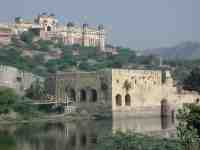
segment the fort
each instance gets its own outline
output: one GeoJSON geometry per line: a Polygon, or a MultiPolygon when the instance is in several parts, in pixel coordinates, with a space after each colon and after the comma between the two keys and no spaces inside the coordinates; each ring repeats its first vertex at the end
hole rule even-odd
{"type": "MultiPolygon", "coordinates": [[[[51,40],[56,42],[61,41],[66,45],[74,45],[76,44],[81,45],[87,47],[96,47],[102,51],[105,51],[105,45],[106,35],[105,30],[103,25],[99,25],[96,27],[92,27],[88,25],[90,24],[85,23],[81,25],[78,25],[72,22],[68,22],[67,24],[63,24],[59,23],[58,19],[52,14],[48,15],[47,13],[43,13],[39,15],[32,21],[24,20],[23,18],[19,17],[15,18],[15,23],[11,24],[10,24],[6,26],[7,30],[2,32],[0,31],[0,41],[4,42],[5,40],[5,35],[11,39],[11,35],[19,35],[26,31],[31,31],[35,33],[40,39],[47,40],[51,40]],[[6,31],[9,30],[9,33],[6,31]]],[[[5,28],[5,25],[0,25],[0,29],[3,28],[5,28]]],[[[7,42],[11,40],[6,39],[6,43],[7,42]]]]}
{"type": "Polygon", "coordinates": [[[166,113],[163,115],[170,115],[172,114],[185,103],[192,103],[198,98],[198,94],[196,93],[184,91],[182,92],[178,91],[176,87],[169,71],[151,70],[138,70],[116,69],[106,69],[95,72],[69,72],[59,73],[49,76],[46,83],[47,90],[50,95],[55,95],[58,103],[63,103],[67,100],[72,101],[74,106],[81,109],[85,109],[88,108],[88,111],[98,111],[95,108],[101,107],[102,111],[109,111],[120,116],[121,111],[128,114],[126,115],[137,116],[159,116],[162,110],[166,113]]]}

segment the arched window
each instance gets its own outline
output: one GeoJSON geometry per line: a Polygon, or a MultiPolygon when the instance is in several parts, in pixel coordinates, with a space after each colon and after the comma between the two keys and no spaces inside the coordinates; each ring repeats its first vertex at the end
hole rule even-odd
{"type": "Polygon", "coordinates": [[[129,94],[128,93],[125,97],[125,104],[126,106],[130,106],[131,104],[131,98],[129,94]]]}
{"type": "Polygon", "coordinates": [[[96,102],[98,98],[97,93],[98,92],[94,89],[91,90],[91,94],[90,101],[92,102],[96,102]]]}
{"type": "Polygon", "coordinates": [[[117,106],[121,106],[122,104],[122,98],[120,94],[117,94],[116,97],[116,104],[117,106]]]}
{"type": "Polygon", "coordinates": [[[51,27],[49,25],[47,28],[47,31],[51,31],[51,27]]]}
{"type": "Polygon", "coordinates": [[[86,91],[82,89],[80,92],[80,100],[81,102],[85,102],[87,98],[87,96],[86,91]]]}

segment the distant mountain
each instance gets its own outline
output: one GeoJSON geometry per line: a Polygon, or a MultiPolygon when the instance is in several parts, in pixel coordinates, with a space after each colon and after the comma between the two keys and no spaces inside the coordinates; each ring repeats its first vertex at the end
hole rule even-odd
{"type": "Polygon", "coordinates": [[[142,54],[147,55],[153,54],[155,55],[159,55],[166,59],[200,59],[200,43],[198,42],[184,42],[172,47],[160,48],[151,49],[147,49],[142,52],[142,54]]]}

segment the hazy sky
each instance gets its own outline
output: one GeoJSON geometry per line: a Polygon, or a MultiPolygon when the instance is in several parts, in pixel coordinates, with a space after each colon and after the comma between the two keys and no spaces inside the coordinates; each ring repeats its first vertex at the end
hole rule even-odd
{"type": "Polygon", "coordinates": [[[90,24],[105,24],[109,31],[109,42],[116,45],[120,45],[135,48],[150,48],[164,46],[170,46],[180,42],[189,40],[192,41],[200,41],[200,0],[1,0],[0,11],[0,21],[7,22],[14,18],[16,16],[21,16],[29,19],[41,12],[53,12],[62,22],[71,21],[80,23],[86,21],[90,24]]]}

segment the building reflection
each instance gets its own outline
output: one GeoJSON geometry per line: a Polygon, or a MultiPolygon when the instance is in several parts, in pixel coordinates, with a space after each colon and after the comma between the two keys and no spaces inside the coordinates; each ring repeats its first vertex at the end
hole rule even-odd
{"type": "Polygon", "coordinates": [[[112,124],[111,126],[112,121],[92,122],[94,121],[83,121],[85,122],[73,123],[48,123],[41,125],[24,125],[17,127],[15,132],[14,133],[17,145],[16,146],[16,150],[94,150],[97,142],[98,135],[100,134],[102,135],[112,131],[112,124]]]}
{"type": "Polygon", "coordinates": [[[162,118],[164,119],[156,118],[135,118],[121,117],[117,116],[116,118],[114,115],[112,120],[93,121],[69,122],[66,123],[62,122],[56,122],[40,124],[20,125],[15,125],[1,128],[0,136],[7,136],[11,135],[14,137],[15,143],[16,148],[13,150],[95,150],[95,148],[98,138],[102,136],[114,133],[118,131],[126,132],[131,131],[143,133],[154,133],[162,131],[167,131],[174,128],[173,122],[171,118],[162,118]]]}
{"type": "Polygon", "coordinates": [[[114,114],[113,117],[113,125],[112,130],[113,128],[113,133],[116,133],[117,131],[128,132],[132,131],[133,132],[148,134],[149,132],[150,134],[157,133],[165,133],[165,131],[170,132],[175,130],[175,122],[173,118],[167,117],[160,118],[158,117],[152,117],[146,118],[148,117],[140,118],[126,117],[126,114],[123,116],[122,112],[121,115],[114,114]]]}

